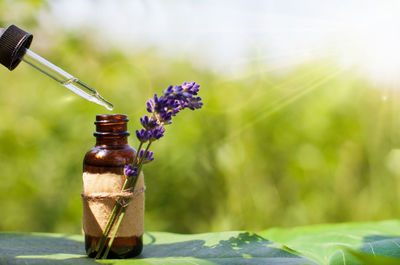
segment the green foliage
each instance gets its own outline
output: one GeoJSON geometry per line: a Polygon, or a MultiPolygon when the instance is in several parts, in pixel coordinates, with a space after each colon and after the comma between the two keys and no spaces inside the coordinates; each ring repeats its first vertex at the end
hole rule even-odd
{"type": "Polygon", "coordinates": [[[226,232],[186,235],[161,232],[146,233],[144,238],[145,244],[142,254],[135,259],[95,261],[86,257],[82,240],[82,236],[72,235],[35,233],[31,234],[13,233],[0,233],[0,263],[9,265],[28,264],[79,264],[83,265],[96,264],[130,265],[171,264],[228,265],[264,264],[279,265],[313,265],[317,264],[324,265],[383,265],[400,264],[400,221],[387,221],[378,223],[347,223],[336,225],[315,226],[286,229],[279,228],[267,230],[257,234],[246,232],[226,232]]]}
{"type": "Polygon", "coordinates": [[[352,264],[356,265],[363,264],[367,265],[379,260],[388,262],[395,257],[399,263],[400,255],[400,221],[385,221],[377,223],[350,223],[308,226],[290,229],[274,228],[261,233],[259,235],[272,241],[280,243],[296,251],[306,257],[320,264],[333,265],[347,265],[352,264]]]}
{"type": "MultiPolygon", "coordinates": [[[[81,35],[71,33],[42,50],[39,39],[32,48],[99,90],[102,95],[116,105],[114,113],[127,113],[131,120],[129,126],[131,133],[140,126],[138,120],[145,112],[145,100],[170,85],[192,80],[200,82],[205,105],[199,112],[187,112],[177,118],[167,131],[165,138],[154,146],[156,161],[144,169],[147,181],[146,214],[146,229],[176,232],[197,232],[246,229],[261,230],[271,226],[287,226],[348,220],[371,220],[396,217],[398,212],[399,188],[398,147],[399,121],[394,114],[398,111],[397,94],[388,95],[388,101],[381,101],[382,90],[372,87],[348,72],[341,72],[333,63],[316,61],[280,76],[249,67],[245,76],[232,79],[196,68],[187,62],[163,58],[151,51],[133,55],[125,55],[117,50],[92,47],[92,41],[81,35]]],[[[83,156],[94,144],[94,116],[108,111],[75,95],[27,65],[22,64],[15,71],[0,68],[0,167],[1,171],[0,204],[3,214],[0,223],[0,230],[64,232],[78,233],[81,228],[81,171],[83,156]]],[[[136,148],[135,137],[130,137],[130,144],[136,148]]]]}

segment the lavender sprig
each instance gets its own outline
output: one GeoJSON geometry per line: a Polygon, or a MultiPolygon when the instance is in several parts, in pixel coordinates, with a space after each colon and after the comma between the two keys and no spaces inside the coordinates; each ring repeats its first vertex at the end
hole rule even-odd
{"type": "Polygon", "coordinates": [[[180,86],[169,86],[159,98],[156,93],[153,98],[146,102],[147,111],[152,114],[150,118],[143,117],[143,119],[148,119],[157,122],[161,125],[166,125],[172,123],[171,118],[182,110],[186,108],[193,110],[201,108],[203,104],[200,97],[195,97],[198,93],[199,89],[199,85],[194,82],[185,82],[180,86]]]}
{"type": "MultiPolygon", "coordinates": [[[[201,98],[197,96],[200,86],[194,82],[185,82],[179,86],[170,86],[165,90],[163,95],[159,96],[156,94],[146,102],[146,108],[150,115],[146,115],[139,119],[143,128],[136,131],[136,136],[139,141],[139,147],[132,164],[129,164],[124,167],[124,173],[126,177],[122,190],[129,189],[134,191],[143,165],[154,161],[153,152],[148,150],[152,143],[162,138],[165,132],[165,126],[172,123],[172,117],[176,116],[180,111],[188,108],[192,110],[200,109],[203,105],[201,98]],[[147,143],[146,149],[142,149],[143,144],[147,143]]],[[[95,251],[97,252],[96,259],[102,255],[103,259],[107,257],[117,232],[127,209],[126,206],[130,199],[128,199],[124,208],[121,203],[116,203],[110,216],[105,229],[96,247],[95,251]],[[103,253],[107,239],[114,225],[116,224],[113,234],[108,243],[107,247],[103,253]]]]}

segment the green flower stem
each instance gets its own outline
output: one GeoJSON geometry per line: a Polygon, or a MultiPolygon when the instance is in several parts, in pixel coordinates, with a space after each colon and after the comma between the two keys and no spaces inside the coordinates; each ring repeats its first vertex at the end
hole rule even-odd
{"type": "MultiPolygon", "coordinates": [[[[121,209],[121,204],[117,201],[109,218],[103,233],[97,245],[95,250],[97,253],[95,259],[101,258],[100,257],[100,256],[104,249],[106,241],[110,233],[118,215],[121,209]]],[[[129,182],[129,178],[126,178],[123,186],[122,190],[125,190],[128,186],[129,182]]],[[[136,160],[136,156],[135,154],[135,158],[136,160]]]]}
{"type": "Polygon", "coordinates": [[[147,154],[152,142],[149,142],[146,148],[142,158],[139,162],[138,167],[138,177],[134,178],[133,181],[133,183],[129,186],[131,186],[133,191],[134,191],[134,189],[139,178],[141,171],[144,160],[146,156],[146,154],[147,154]]]}
{"type": "Polygon", "coordinates": [[[110,233],[112,226],[113,222],[114,223],[117,216],[116,214],[119,210],[118,207],[114,207],[112,212],[109,218],[103,233],[96,246],[95,251],[97,253],[95,258],[98,259],[100,256],[100,254],[104,247],[104,245],[108,236],[109,232],[110,233]],[[101,251],[100,250],[101,248],[101,251]]]}
{"type": "MultiPolygon", "coordinates": [[[[107,248],[102,258],[103,259],[107,258],[109,252],[111,248],[117,232],[119,230],[120,224],[121,224],[126,211],[128,207],[127,205],[126,207],[122,207],[122,211],[120,215],[119,216],[117,223],[114,229],[114,232],[109,241],[108,244],[107,248]]],[[[129,183],[132,188],[133,192],[134,192],[138,179],[139,179],[144,160],[149,149],[151,145],[151,142],[149,142],[143,155],[141,159],[140,160],[138,167],[138,175],[136,178],[130,178],[131,181],[133,179],[133,183],[129,183]]],[[[127,203],[129,204],[129,203],[131,199],[129,199],[127,203]]]]}
{"type": "Polygon", "coordinates": [[[113,233],[110,239],[106,250],[103,256],[102,255],[102,259],[106,259],[110,250],[116,235],[119,227],[120,226],[124,216],[126,212],[127,207],[123,207],[122,210],[121,215],[120,213],[119,218],[113,233]]]}
{"type": "Polygon", "coordinates": [[[143,143],[141,141],[139,145],[139,146],[135,155],[133,162],[133,164],[136,164],[136,161],[138,157],[138,153],[139,153],[142,147],[143,143]]]}

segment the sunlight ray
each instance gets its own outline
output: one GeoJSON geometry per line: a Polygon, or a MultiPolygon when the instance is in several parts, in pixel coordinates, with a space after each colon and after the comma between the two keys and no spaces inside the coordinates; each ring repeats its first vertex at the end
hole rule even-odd
{"type": "Polygon", "coordinates": [[[293,103],[322,85],[342,73],[343,69],[340,68],[328,75],[311,85],[307,87],[303,90],[294,95],[293,95],[282,102],[278,105],[263,113],[259,115],[254,119],[240,127],[240,129],[238,129],[231,133],[228,137],[231,138],[236,137],[239,135],[248,128],[259,122],[263,120],[269,116],[279,111],[285,107],[293,103]]]}
{"type": "MultiPolygon", "coordinates": [[[[294,97],[296,93],[298,94],[305,90],[304,87],[308,87],[313,85],[313,84],[318,82],[322,79],[319,77],[317,77],[312,80],[307,82],[309,83],[308,84],[300,86],[300,87],[293,91],[289,94],[284,96],[283,97],[276,100],[271,103],[263,109],[260,109],[258,112],[262,114],[263,112],[264,114],[265,110],[272,109],[276,106],[278,107],[279,106],[294,97]]],[[[282,88],[286,86],[286,83],[292,83],[293,81],[297,81],[300,79],[296,79],[292,80],[288,80],[288,82],[278,84],[278,85],[271,87],[276,90],[282,88]]],[[[308,75],[312,75],[315,71],[307,71],[306,74],[308,75]]]]}
{"type": "MultiPolygon", "coordinates": [[[[253,63],[268,62],[273,62],[270,69],[277,69],[282,68],[282,65],[286,65],[290,66],[296,63],[291,60],[287,59],[299,58],[299,56],[304,55],[308,57],[314,58],[318,58],[325,55],[324,54],[321,49],[313,47],[299,48],[293,49],[293,47],[288,47],[277,54],[265,54],[265,52],[261,52],[264,54],[256,57],[249,56],[245,58],[237,59],[231,64],[235,66],[245,65],[247,66],[253,63]],[[276,64],[276,62],[281,61],[281,59],[285,59],[282,63],[276,64]]],[[[240,79],[240,77],[234,76],[228,79],[240,79]]]]}
{"type": "MultiPolygon", "coordinates": [[[[245,107],[250,105],[258,99],[265,96],[273,91],[276,91],[286,86],[291,83],[295,82],[302,83],[309,80],[312,75],[319,69],[316,69],[312,71],[305,71],[304,73],[296,74],[293,78],[289,78],[284,81],[270,87],[266,88],[262,87],[258,89],[253,89],[251,93],[248,94],[251,95],[241,102],[241,104],[229,105],[229,108],[227,107],[215,109],[211,108],[206,109],[211,113],[229,113],[240,112],[245,107]]],[[[300,88],[288,95],[284,96],[284,98],[277,99],[277,100],[271,103],[271,105],[280,104],[280,102],[286,100],[287,97],[291,97],[291,94],[295,93],[302,89],[302,86],[300,88]]],[[[326,66],[337,67],[335,64],[329,65],[331,64],[325,64],[326,66]]],[[[314,80],[310,81],[308,83],[314,82],[314,80]]],[[[316,78],[317,82],[320,78],[316,78]]]]}

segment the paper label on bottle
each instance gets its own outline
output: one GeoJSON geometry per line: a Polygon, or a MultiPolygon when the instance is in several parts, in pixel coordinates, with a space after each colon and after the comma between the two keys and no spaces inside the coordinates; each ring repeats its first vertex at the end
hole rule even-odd
{"type": "MultiPolygon", "coordinates": [[[[98,198],[94,197],[90,198],[91,194],[97,194],[101,193],[105,194],[120,193],[125,181],[125,176],[110,173],[98,174],[94,174],[85,172],[83,175],[83,223],[83,230],[86,235],[100,237],[102,234],[116,202],[116,199],[112,197],[98,198]]],[[[116,237],[122,237],[141,236],[144,232],[144,204],[145,196],[143,191],[142,193],[135,194],[127,206],[128,208],[117,233],[116,237]]],[[[137,182],[135,189],[137,191],[144,188],[144,175],[141,173],[137,182]]]]}

